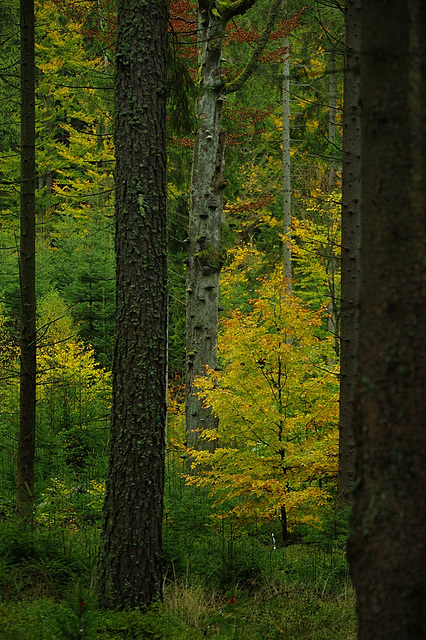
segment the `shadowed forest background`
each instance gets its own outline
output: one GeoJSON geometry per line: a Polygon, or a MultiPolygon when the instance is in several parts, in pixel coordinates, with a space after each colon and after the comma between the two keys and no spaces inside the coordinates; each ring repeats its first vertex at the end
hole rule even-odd
{"type": "MultiPolygon", "coordinates": [[[[166,148],[167,152],[168,390],[162,530],[161,585],[152,605],[136,607],[100,598],[99,541],[108,528],[102,515],[108,466],[116,312],[114,145],[114,76],[116,68],[117,6],[113,0],[84,1],[40,0],[35,2],[36,227],[35,256],[37,376],[34,475],[30,522],[16,517],[17,452],[20,417],[20,340],[22,271],[19,267],[20,135],[19,2],[4,0],[0,9],[0,573],[0,639],[137,638],[198,640],[205,637],[340,640],[357,638],[355,596],[346,559],[350,503],[354,480],[354,436],[351,431],[354,370],[350,371],[356,335],[347,333],[359,320],[353,315],[358,291],[345,274],[346,307],[341,305],[342,223],[342,155],[344,72],[349,90],[355,46],[345,30],[345,5],[335,0],[247,1],[247,10],[225,20],[231,2],[198,2],[185,1],[169,0],[167,54],[166,148]],[[216,62],[202,61],[203,10],[225,30],[217,38],[216,62]],[[209,124],[208,64],[217,64],[221,75],[212,122],[221,117],[217,135],[209,124]],[[197,206],[198,188],[206,199],[208,212],[219,212],[217,229],[196,230],[193,216],[205,226],[208,215],[197,206]],[[204,194],[208,150],[215,143],[209,194],[204,194]],[[201,355],[201,342],[209,353],[201,355]]],[[[359,241],[347,225],[343,245],[355,265],[351,278],[359,278],[359,241]]],[[[346,170],[343,212],[358,202],[346,170]]],[[[343,158],[360,157],[347,140],[343,158]]],[[[358,106],[359,96],[344,94],[348,108],[358,106]]],[[[151,325],[138,329],[149,338],[151,325]]]]}

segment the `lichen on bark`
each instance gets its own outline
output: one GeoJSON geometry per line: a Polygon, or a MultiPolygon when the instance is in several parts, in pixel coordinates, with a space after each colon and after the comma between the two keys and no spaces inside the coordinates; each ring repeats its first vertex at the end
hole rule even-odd
{"type": "Polygon", "coordinates": [[[165,103],[167,38],[167,3],[162,0],[119,0],[115,88],[116,212],[116,333],[113,368],[113,391],[109,462],[98,568],[98,595],[101,606],[110,608],[141,607],[161,597],[162,587],[161,559],[167,376],[167,260],[165,103]]]}

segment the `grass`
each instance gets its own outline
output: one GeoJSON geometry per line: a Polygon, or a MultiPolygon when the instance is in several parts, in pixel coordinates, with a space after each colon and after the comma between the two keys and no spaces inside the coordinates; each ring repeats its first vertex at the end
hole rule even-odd
{"type": "Polygon", "coordinates": [[[354,640],[356,636],[354,613],[354,598],[351,589],[334,596],[316,593],[301,584],[287,587],[283,584],[268,582],[253,593],[238,592],[230,596],[214,591],[207,590],[204,585],[190,585],[177,581],[166,586],[163,604],[154,606],[147,611],[107,612],[97,610],[95,604],[85,604],[85,610],[81,611],[77,600],[67,599],[57,601],[50,597],[24,600],[0,605],[0,638],[7,640],[56,640],[84,638],[96,638],[104,640],[114,640],[132,638],[148,638],[170,640],[199,640],[218,637],[225,639],[242,640],[257,639],[354,640]]]}
{"type": "Polygon", "coordinates": [[[205,589],[181,584],[174,584],[166,591],[163,610],[170,612],[190,629],[196,632],[195,638],[216,637],[243,640],[262,638],[271,640],[287,638],[329,640],[333,639],[348,640],[356,638],[354,614],[354,597],[351,589],[334,596],[317,593],[301,583],[290,585],[275,581],[268,580],[259,588],[249,593],[242,591],[225,597],[219,593],[206,594],[205,589]]]}
{"type": "Polygon", "coordinates": [[[324,522],[323,532],[307,529],[297,531],[292,545],[274,548],[271,531],[256,527],[237,529],[230,524],[214,525],[209,517],[212,508],[206,497],[178,486],[178,493],[166,495],[166,512],[164,534],[164,600],[145,611],[100,611],[93,593],[98,525],[48,528],[44,523],[27,530],[10,516],[0,521],[0,640],[203,640],[207,638],[220,638],[224,640],[356,640],[355,600],[344,555],[344,524],[324,522]]]}
{"type": "Polygon", "coordinates": [[[51,552],[50,557],[36,557],[42,546],[36,544],[32,551],[32,560],[22,557],[4,562],[7,569],[2,578],[2,595],[0,607],[0,638],[6,640],[65,640],[84,639],[115,640],[133,638],[163,640],[200,640],[206,638],[218,638],[238,640],[260,639],[351,640],[356,639],[354,605],[354,595],[348,579],[342,551],[334,550],[333,555],[317,546],[295,545],[275,551],[274,564],[256,568],[256,574],[248,583],[246,578],[233,580],[223,587],[207,583],[206,576],[191,574],[166,576],[164,588],[164,601],[145,612],[138,611],[116,612],[99,610],[91,591],[91,576],[93,569],[77,562],[75,557],[61,558],[62,552],[57,549],[57,557],[51,552]]]}

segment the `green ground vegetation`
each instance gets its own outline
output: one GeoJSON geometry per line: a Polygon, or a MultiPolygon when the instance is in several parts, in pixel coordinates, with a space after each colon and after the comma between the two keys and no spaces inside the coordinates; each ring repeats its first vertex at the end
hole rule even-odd
{"type": "Polygon", "coordinates": [[[169,462],[168,467],[164,529],[164,600],[145,611],[104,611],[94,595],[95,572],[102,488],[94,485],[90,492],[69,494],[64,486],[59,486],[42,507],[43,516],[37,516],[34,525],[25,530],[4,508],[0,525],[0,638],[6,640],[120,639],[197,640],[214,637],[237,640],[260,639],[350,640],[356,638],[354,598],[344,554],[346,531],[345,515],[329,512],[320,529],[306,526],[293,530],[289,544],[282,546],[276,543],[274,526],[254,524],[240,528],[224,521],[219,524],[211,517],[215,510],[208,496],[198,488],[186,485],[175,463],[169,462]],[[61,511],[65,503],[72,506],[73,517],[65,519],[61,511]]]}

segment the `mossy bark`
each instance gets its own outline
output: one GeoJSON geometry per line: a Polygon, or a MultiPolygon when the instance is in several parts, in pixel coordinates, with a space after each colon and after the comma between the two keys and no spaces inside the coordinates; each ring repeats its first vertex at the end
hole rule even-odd
{"type": "Polygon", "coordinates": [[[216,427],[216,420],[209,410],[202,407],[201,401],[197,398],[194,377],[205,374],[205,365],[216,368],[217,362],[219,277],[222,264],[221,256],[221,227],[223,212],[223,190],[226,185],[223,175],[224,133],[221,129],[220,118],[223,99],[224,84],[222,76],[222,43],[227,21],[218,15],[213,15],[211,3],[200,4],[198,12],[199,74],[200,94],[197,105],[198,130],[195,142],[190,197],[189,245],[187,271],[186,373],[186,419],[187,441],[189,445],[198,448],[215,446],[199,439],[200,431],[216,427]]]}
{"type": "Polygon", "coordinates": [[[356,590],[360,640],[419,640],[426,637],[426,528],[425,505],[426,470],[426,399],[424,386],[426,378],[426,187],[426,41],[424,34],[426,7],[424,0],[361,0],[361,75],[362,135],[361,204],[362,233],[361,252],[362,276],[360,294],[360,353],[354,429],[356,448],[356,486],[349,549],[350,566],[356,590]]]}
{"type": "Polygon", "coordinates": [[[165,134],[167,21],[167,4],[165,0],[120,0],[118,6],[118,26],[115,85],[116,221],[116,335],[113,368],[113,397],[109,463],[100,550],[98,577],[98,593],[101,606],[112,608],[136,607],[148,604],[161,596],[162,584],[161,564],[167,369],[167,253],[166,230],[166,157],[165,134]]]}
{"type": "Polygon", "coordinates": [[[221,128],[221,109],[227,93],[235,91],[243,85],[256,67],[273,25],[279,0],[273,0],[264,33],[247,66],[235,83],[227,85],[222,74],[222,48],[227,22],[251,8],[256,0],[244,0],[216,2],[209,0],[198,0],[197,28],[199,76],[199,96],[197,107],[198,130],[194,145],[194,154],[190,198],[189,243],[187,267],[186,369],[186,432],[188,445],[197,448],[215,449],[215,442],[199,438],[200,432],[216,428],[216,420],[208,408],[204,408],[197,396],[194,378],[205,374],[206,365],[214,369],[217,365],[219,287],[219,278],[223,260],[221,241],[221,228],[223,220],[223,191],[228,184],[223,175],[224,132],[221,128]]]}

